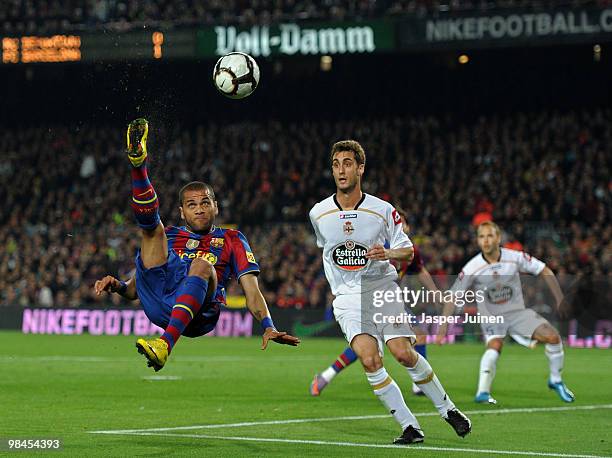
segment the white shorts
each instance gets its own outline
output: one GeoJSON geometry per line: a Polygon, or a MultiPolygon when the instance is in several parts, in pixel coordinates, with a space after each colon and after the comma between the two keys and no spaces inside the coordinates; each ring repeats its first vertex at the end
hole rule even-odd
{"type": "MultiPolygon", "coordinates": [[[[360,334],[368,334],[377,339],[380,356],[384,356],[384,344],[390,340],[399,337],[407,337],[414,344],[416,337],[414,331],[409,323],[395,324],[385,322],[384,317],[407,315],[403,301],[396,301],[386,302],[380,307],[373,307],[371,303],[371,293],[344,295],[337,296],[333,302],[334,315],[347,341],[350,345],[354,337],[360,334]]],[[[399,288],[397,284],[393,282],[380,290],[394,290],[399,288]]]]}
{"type": "Polygon", "coordinates": [[[548,323],[547,320],[531,309],[520,310],[512,311],[498,315],[504,318],[503,323],[493,324],[480,324],[487,344],[493,339],[499,338],[503,339],[506,335],[510,335],[518,343],[527,347],[533,347],[535,342],[531,339],[535,331],[540,325],[548,323]]]}

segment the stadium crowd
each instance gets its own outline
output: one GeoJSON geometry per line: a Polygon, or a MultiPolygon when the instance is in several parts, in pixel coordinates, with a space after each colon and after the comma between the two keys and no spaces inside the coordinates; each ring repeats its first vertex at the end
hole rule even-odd
{"type": "Polygon", "coordinates": [[[388,0],[178,0],[153,0],[149,1],[123,0],[2,0],[0,7],[0,24],[3,35],[17,34],[66,32],[97,28],[124,30],[141,28],[145,26],[167,27],[213,25],[236,23],[247,25],[300,20],[355,20],[386,16],[416,15],[464,12],[492,11],[513,8],[544,11],[549,8],[604,6],[610,6],[611,0],[388,0]]]}
{"type": "MultiPolygon", "coordinates": [[[[581,272],[610,273],[612,257],[611,216],[612,109],[586,112],[516,114],[467,120],[456,117],[410,117],[296,124],[275,122],[242,123],[229,126],[201,125],[192,130],[153,125],[148,146],[151,152],[150,175],[160,197],[162,220],[167,224],[178,224],[178,188],[190,180],[204,180],[214,185],[220,209],[219,223],[237,225],[249,239],[262,268],[260,283],[269,303],[284,307],[323,307],[329,303],[329,293],[307,215],[311,205],[334,192],[328,153],[331,142],[350,136],[362,142],[367,152],[365,191],[387,199],[407,211],[414,241],[420,246],[430,272],[440,275],[456,274],[466,260],[478,251],[473,238],[473,224],[491,217],[504,228],[504,241],[544,259],[557,272],[572,274],[581,272]]],[[[124,278],[131,273],[139,236],[129,205],[130,188],[129,167],[123,151],[124,127],[90,126],[55,126],[0,130],[0,270],[0,305],[74,307],[108,303],[92,296],[93,281],[108,273],[124,278]]]]}

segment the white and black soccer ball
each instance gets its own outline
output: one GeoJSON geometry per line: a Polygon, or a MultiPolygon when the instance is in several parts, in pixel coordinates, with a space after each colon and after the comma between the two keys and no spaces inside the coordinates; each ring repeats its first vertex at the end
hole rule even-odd
{"type": "Polygon", "coordinates": [[[221,57],[214,66],[213,79],[216,88],[224,95],[233,99],[241,99],[250,95],[258,87],[260,76],[260,71],[257,63],[250,55],[239,52],[232,52],[221,57]]]}

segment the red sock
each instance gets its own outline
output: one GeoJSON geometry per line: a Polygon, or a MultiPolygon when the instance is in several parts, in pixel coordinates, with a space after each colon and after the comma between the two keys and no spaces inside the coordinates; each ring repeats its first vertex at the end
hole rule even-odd
{"type": "Polygon", "coordinates": [[[132,167],[131,173],[132,183],[132,200],[131,204],[138,224],[141,228],[150,230],[156,228],[160,221],[159,212],[159,202],[155,191],[148,177],[146,162],[139,167],[132,167]]]}

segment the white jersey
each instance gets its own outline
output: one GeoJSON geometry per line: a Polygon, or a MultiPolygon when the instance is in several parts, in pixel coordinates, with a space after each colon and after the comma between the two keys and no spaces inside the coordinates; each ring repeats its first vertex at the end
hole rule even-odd
{"type": "Polygon", "coordinates": [[[384,245],[387,241],[391,249],[412,247],[411,241],[403,231],[400,216],[391,204],[381,199],[364,193],[363,197],[353,210],[343,210],[333,195],[315,205],[309,214],[316,236],[318,246],[323,249],[323,261],[325,274],[334,295],[359,294],[364,291],[372,290],[383,284],[395,281],[398,277],[396,270],[389,261],[373,261],[366,258],[365,254],[375,244],[384,245]]]}
{"type": "Polygon", "coordinates": [[[477,301],[479,313],[489,315],[500,315],[511,311],[525,309],[525,306],[520,277],[520,273],[528,273],[534,275],[540,275],[546,264],[524,252],[509,249],[501,248],[499,261],[490,264],[481,253],[473,257],[463,268],[451,289],[456,293],[470,289],[477,291],[483,291],[482,300],[477,301]]]}

